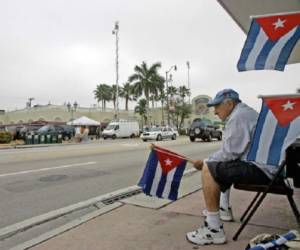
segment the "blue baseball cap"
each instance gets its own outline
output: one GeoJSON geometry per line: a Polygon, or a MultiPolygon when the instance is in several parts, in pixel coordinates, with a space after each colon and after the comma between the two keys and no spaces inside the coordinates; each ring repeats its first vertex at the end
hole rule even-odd
{"type": "Polygon", "coordinates": [[[228,98],[229,99],[238,100],[236,101],[240,102],[239,95],[237,92],[232,89],[224,89],[220,91],[219,91],[214,98],[207,103],[207,107],[210,107],[215,106],[219,104],[224,100],[228,98]]]}

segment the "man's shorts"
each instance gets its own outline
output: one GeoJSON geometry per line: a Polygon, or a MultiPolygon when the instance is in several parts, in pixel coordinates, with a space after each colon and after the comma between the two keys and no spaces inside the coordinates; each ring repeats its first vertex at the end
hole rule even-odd
{"type": "Polygon", "coordinates": [[[265,173],[254,164],[250,162],[235,160],[236,161],[220,162],[207,162],[207,164],[211,174],[216,182],[219,184],[221,192],[224,192],[231,187],[231,185],[236,183],[241,184],[269,184],[270,180],[265,173]]]}

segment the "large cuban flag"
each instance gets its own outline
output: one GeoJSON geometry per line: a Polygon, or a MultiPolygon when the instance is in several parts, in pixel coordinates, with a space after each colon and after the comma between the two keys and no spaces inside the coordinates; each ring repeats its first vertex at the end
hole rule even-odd
{"type": "Polygon", "coordinates": [[[289,145],[295,141],[300,135],[300,95],[286,95],[284,96],[263,96],[262,99],[263,100],[261,112],[259,116],[254,135],[254,138],[247,158],[248,160],[264,164],[276,166],[280,165],[285,158],[285,151],[289,145]]]}
{"type": "Polygon", "coordinates": [[[278,14],[266,16],[259,16],[253,17],[246,41],[242,50],[240,58],[237,66],[239,71],[256,70],[271,69],[283,71],[293,49],[300,37],[300,13],[287,13],[283,14],[278,14]]]}
{"type": "Polygon", "coordinates": [[[185,168],[187,160],[183,156],[162,148],[155,146],[151,151],[145,168],[142,176],[138,184],[142,189],[145,194],[150,196],[154,196],[171,200],[176,200],[178,196],[178,191],[181,179],[183,175],[185,168]]]}

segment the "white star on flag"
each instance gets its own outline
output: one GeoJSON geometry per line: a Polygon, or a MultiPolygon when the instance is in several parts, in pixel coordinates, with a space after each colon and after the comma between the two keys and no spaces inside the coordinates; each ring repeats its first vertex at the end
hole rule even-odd
{"type": "Polygon", "coordinates": [[[281,20],[279,17],[278,20],[272,24],[275,26],[275,30],[278,28],[284,28],[284,22],[285,24],[286,20],[281,20]]]}
{"type": "Polygon", "coordinates": [[[166,166],[167,165],[170,165],[171,167],[172,163],[172,162],[168,157],[165,161],[166,166]]]}
{"type": "Polygon", "coordinates": [[[294,107],[295,103],[293,103],[288,100],[289,101],[285,104],[281,106],[284,108],[284,112],[285,111],[289,109],[293,110],[294,109],[293,105],[294,107]]]}

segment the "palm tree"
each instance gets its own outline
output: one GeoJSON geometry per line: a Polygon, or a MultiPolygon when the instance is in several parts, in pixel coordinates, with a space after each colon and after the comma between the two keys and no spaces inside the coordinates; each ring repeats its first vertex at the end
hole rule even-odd
{"type": "Polygon", "coordinates": [[[128,82],[124,84],[120,91],[120,96],[124,98],[125,100],[125,110],[128,111],[128,102],[134,100],[136,100],[136,97],[133,92],[133,86],[128,82]]]}
{"type": "Polygon", "coordinates": [[[134,112],[139,114],[142,118],[142,122],[143,121],[145,122],[141,125],[146,124],[147,124],[147,110],[146,106],[147,102],[146,99],[142,98],[144,99],[140,99],[137,106],[135,106],[134,112]]]}
{"type": "Polygon", "coordinates": [[[183,86],[180,86],[178,89],[178,94],[184,104],[185,101],[185,97],[190,95],[190,89],[186,88],[183,84],[183,86]]]}
{"type": "Polygon", "coordinates": [[[104,83],[97,85],[95,90],[94,91],[94,96],[98,103],[101,101],[101,105],[103,111],[104,110],[106,109],[106,102],[111,100],[111,87],[108,85],[104,83]]]}
{"type": "Polygon", "coordinates": [[[172,97],[177,94],[177,90],[178,91],[176,87],[172,86],[168,86],[167,93],[169,95],[172,97]]]}
{"type": "Polygon", "coordinates": [[[144,94],[146,101],[146,109],[148,112],[149,108],[149,104],[150,94],[155,92],[157,89],[157,81],[160,77],[157,71],[161,67],[161,63],[158,62],[148,67],[146,63],[143,61],[141,65],[141,66],[136,65],[134,69],[135,73],[129,77],[129,82],[133,82],[133,91],[140,97],[143,93],[144,94]]]}

